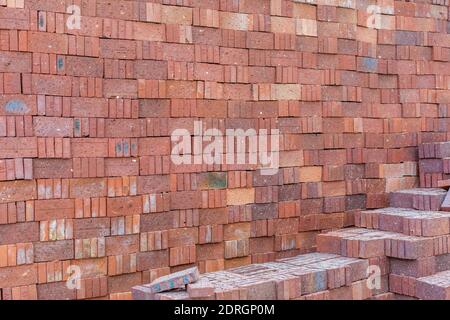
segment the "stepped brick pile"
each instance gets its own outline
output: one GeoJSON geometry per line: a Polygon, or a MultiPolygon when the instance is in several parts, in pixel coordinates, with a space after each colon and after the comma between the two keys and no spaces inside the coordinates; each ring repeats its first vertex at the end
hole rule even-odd
{"type": "MultiPolygon", "coordinates": [[[[0,299],[128,299],[133,286],[149,283],[161,276],[195,266],[208,274],[255,263],[264,263],[315,251],[320,232],[354,225],[354,211],[387,207],[389,192],[420,186],[436,186],[447,178],[448,165],[444,154],[426,154],[419,164],[418,144],[448,141],[450,111],[450,67],[449,3],[445,0],[396,1],[387,0],[0,0],[0,299]],[[173,130],[186,129],[193,134],[197,119],[205,129],[279,129],[279,172],[264,177],[256,164],[176,164],[171,160],[173,130]],[[418,167],[423,167],[423,176],[418,177],[418,167]]],[[[440,193],[412,197],[418,209],[434,210],[440,193]]],[[[441,215],[429,220],[405,216],[402,221],[424,224],[416,230],[426,234],[441,215]]],[[[402,235],[413,248],[422,240],[416,235],[402,235]]],[[[363,245],[362,252],[373,252],[363,245]]],[[[419,259],[423,253],[413,251],[419,259]]]]}
{"type": "MultiPolygon", "coordinates": [[[[440,188],[414,188],[390,193],[390,207],[371,210],[359,210],[354,212],[354,227],[325,232],[317,235],[317,253],[306,254],[271,262],[235,268],[230,270],[204,274],[201,278],[211,290],[200,297],[190,295],[189,287],[182,285],[178,290],[160,293],[145,298],[153,300],[186,300],[199,298],[208,299],[251,300],[343,299],[350,300],[373,299],[387,300],[394,299],[405,299],[450,300],[450,212],[441,211],[441,206],[445,206],[450,191],[440,188]]],[[[420,145],[420,150],[430,147],[438,149],[445,144],[439,143],[420,145]]],[[[144,295],[135,294],[133,298],[142,298],[144,295]]],[[[434,173],[442,175],[442,170],[434,173]]],[[[420,171],[421,178],[424,173],[420,171]]]]}
{"type": "Polygon", "coordinates": [[[450,174],[450,142],[444,142],[440,143],[425,143],[419,146],[420,185],[425,188],[444,186],[450,186],[449,182],[450,174]]]}
{"type": "Polygon", "coordinates": [[[428,210],[435,211],[440,209],[443,202],[445,198],[447,193],[445,190],[438,188],[431,188],[427,189],[421,188],[413,188],[394,192],[390,194],[390,204],[392,207],[403,208],[412,208],[418,210],[428,210]]]}

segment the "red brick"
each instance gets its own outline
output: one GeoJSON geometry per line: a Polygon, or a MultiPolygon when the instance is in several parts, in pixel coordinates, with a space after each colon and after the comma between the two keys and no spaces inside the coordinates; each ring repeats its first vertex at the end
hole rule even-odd
{"type": "Polygon", "coordinates": [[[245,49],[223,48],[221,48],[220,53],[220,64],[229,65],[248,65],[248,51],[245,49]]]}
{"type": "Polygon", "coordinates": [[[195,27],[196,26],[192,27],[192,33],[193,43],[203,44],[208,45],[220,45],[221,43],[221,31],[222,30],[213,28],[195,27]]]}
{"type": "MultiPolygon", "coordinates": [[[[79,239],[91,238],[100,237],[106,237],[110,235],[110,218],[88,218],[86,219],[75,219],[73,229],[74,238],[79,239]]],[[[108,243],[109,237],[106,240],[106,250],[108,250],[108,243]]]]}
{"type": "Polygon", "coordinates": [[[23,243],[37,241],[39,240],[39,227],[38,223],[30,222],[25,223],[20,223],[4,225],[0,225],[0,245],[8,244],[23,243]]]}
{"type": "Polygon", "coordinates": [[[0,53],[0,71],[3,72],[31,73],[31,54],[27,53],[11,52],[6,52],[4,51],[0,53]]]}
{"type": "Polygon", "coordinates": [[[69,137],[73,136],[73,123],[72,119],[67,118],[45,117],[34,117],[33,121],[34,127],[34,132],[36,136],[41,137],[69,137]]]}
{"type": "Polygon", "coordinates": [[[35,179],[52,178],[72,178],[72,160],[68,159],[33,159],[32,164],[33,165],[32,170],[33,176],[35,179]]]}
{"type": "Polygon", "coordinates": [[[97,58],[66,56],[65,59],[64,69],[67,75],[71,76],[84,77],[99,77],[99,78],[103,77],[103,61],[97,58]]]}
{"type": "Polygon", "coordinates": [[[12,95],[13,96],[7,95],[0,99],[0,106],[1,104],[0,113],[3,115],[28,115],[37,114],[36,96],[12,95]]]}
{"type": "Polygon", "coordinates": [[[85,158],[88,157],[108,157],[108,143],[107,139],[93,139],[81,138],[71,139],[72,151],[72,155],[75,157],[85,158]]]}
{"type": "Polygon", "coordinates": [[[103,197],[107,195],[107,189],[106,180],[101,178],[97,178],[95,179],[72,179],[70,182],[70,197],[73,198],[98,197],[103,197]]]}
{"type": "Polygon", "coordinates": [[[439,273],[427,277],[419,278],[416,285],[416,294],[419,299],[434,300],[445,300],[449,299],[449,294],[448,289],[449,285],[449,281],[448,277],[449,271],[439,273]]]}
{"type": "Polygon", "coordinates": [[[170,105],[169,100],[163,100],[153,99],[149,100],[141,99],[139,101],[139,117],[153,118],[154,117],[169,117],[170,115],[170,105]]]}
{"type": "Polygon", "coordinates": [[[178,98],[185,99],[196,98],[197,96],[197,84],[196,82],[188,81],[167,81],[166,83],[167,97],[170,98],[178,98]]]}
{"type": "Polygon", "coordinates": [[[103,85],[104,95],[108,98],[137,98],[138,88],[138,82],[135,80],[110,79],[109,79],[103,79],[103,85]]]}
{"type": "Polygon", "coordinates": [[[132,3],[128,3],[125,1],[118,1],[113,3],[109,1],[103,0],[99,0],[96,4],[96,10],[99,16],[104,17],[114,18],[116,19],[137,20],[138,16],[137,4],[132,3]]]}
{"type": "Polygon", "coordinates": [[[174,288],[184,288],[188,284],[194,283],[198,281],[199,277],[199,272],[196,266],[195,268],[186,269],[181,271],[164,276],[153,281],[152,283],[144,285],[144,287],[149,288],[152,293],[164,292],[174,288]]]}
{"type": "Polygon", "coordinates": [[[269,33],[257,32],[249,32],[247,35],[247,46],[248,48],[257,49],[265,49],[263,50],[273,49],[274,45],[274,38],[273,34],[269,33]]]}
{"type": "Polygon", "coordinates": [[[214,295],[214,290],[215,288],[209,281],[201,279],[198,281],[187,285],[187,291],[190,297],[193,298],[203,298],[208,297],[212,295],[214,295]]]}
{"type": "Polygon", "coordinates": [[[11,267],[1,268],[0,271],[0,288],[10,288],[14,286],[18,286],[34,284],[37,282],[37,270],[36,265],[32,264],[33,265],[28,265],[11,267]]]}
{"type": "Polygon", "coordinates": [[[124,254],[130,253],[134,253],[139,251],[139,235],[128,235],[126,236],[122,236],[106,237],[106,255],[108,256],[124,254]]]}
{"type": "Polygon", "coordinates": [[[92,259],[72,260],[71,260],[69,264],[80,267],[81,271],[82,274],[86,277],[104,275],[108,274],[107,273],[107,259],[105,258],[96,258],[92,259]]]}
{"type": "Polygon", "coordinates": [[[43,75],[33,74],[31,80],[31,90],[33,94],[39,94],[59,96],[71,96],[72,78],[65,76],[47,75],[43,75]]]}
{"type": "Polygon", "coordinates": [[[444,199],[441,205],[441,210],[444,211],[450,211],[450,197],[448,192],[444,199]]]}
{"type": "Polygon", "coordinates": [[[0,203],[5,203],[17,201],[30,200],[35,199],[37,195],[36,192],[36,183],[33,181],[24,181],[16,180],[18,181],[6,182],[0,182],[0,203]]]}
{"type": "Polygon", "coordinates": [[[63,34],[57,34],[41,32],[30,32],[28,36],[29,42],[29,49],[34,52],[50,53],[59,54],[68,54],[69,43],[67,35],[63,34]]]}
{"type": "Polygon", "coordinates": [[[163,267],[169,265],[169,259],[168,250],[160,250],[162,251],[143,252],[139,252],[137,255],[137,270],[139,271],[146,270],[163,267]]]}
{"type": "Polygon", "coordinates": [[[105,175],[109,177],[118,176],[137,176],[139,173],[139,164],[136,159],[120,158],[114,159],[116,158],[106,158],[105,161],[105,175]]]}
{"type": "Polygon", "coordinates": [[[141,232],[157,231],[162,230],[166,230],[178,227],[178,218],[175,211],[166,212],[151,214],[146,214],[141,217],[141,232]]]}
{"type": "Polygon", "coordinates": [[[126,290],[130,290],[132,287],[142,283],[141,276],[141,272],[136,272],[138,273],[134,273],[121,275],[110,277],[108,277],[108,288],[110,293],[114,293],[125,292],[126,290]]]}
{"type": "Polygon", "coordinates": [[[151,79],[155,80],[159,79],[163,80],[167,79],[168,62],[164,61],[140,60],[139,60],[134,63],[135,74],[136,78],[141,79],[151,79]]]}
{"type": "Polygon", "coordinates": [[[71,116],[76,117],[108,117],[108,102],[106,99],[98,98],[83,98],[71,98],[71,116]]]}
{"type": "MultiPolygon", "coordinates": [[[[57,1],[15,0],[0,4],[0,146],[0,242],[9,247],[11,263],[26,261],[16,255],[31,242],[40,258],[72,259],[68,243],[77,259],[39,264],[40,282],[16,284],[1,288],[4,299],[31,298],[116,298],[130,294],[130,288],[162,270],[175,272],[199,261],[201,271],[214,271],[255,262],[265,262],[311,250],[323,250],[356,257],[370,257],[377,265],[379,256],[414,259],[424,257],[398,269],[418,275],[426,274],[429,257],[438,253],[440,270],[446,264],[448,220],[431,212],[427,219],[406,214],[368,213],[362,210],[387,206],[391,190],[398,206],[426,210],[439,210],[441,198],[421,193],[402,198],[396,190],[420,186],[448,186],[447,136],[450,112],[446,65],[450,58],[442,26],[435,27],[431,18],[447,18],[446,5],[401,3],[382,5],[382,17],[389,30],[364,29],[368,15],[353,2],[331,1],[326,5],[280,0],[166,1],[82,1],[81,30],[68,30],[66,4],[57,1]],[[272,176],[261,176],[257,165],[174,165],[170,159],[172,130],[186,128],[192,133],[197,118],[208,128],[280,129],[280,171],[272,176]],[[66,264],[81,265],[85,279],[79,292],[66,292],[62,279],[50,284],[66,264]],[[320,233],[325,230],[351,226],[355,223],[368,228],[379,228],[413,235],[386,238],[372,234],[320,233]],[[416,17],[419,8],[428,12],[429,18],[416,17]],[[427,45],[417,31],[429,31],[427,45]],[[151,244],[152,236],[161,238],[161,244],[151,244]],[[376,58],[371,45],[378,45],[376,58]]],[[[341,268],[334,268],[319,283],[313,277],[325,276],[325,271],[244,283],[245,289],[219,290],[216,298],[300,298],[292,287],[300,278],[306,299],[358,299],[382,296],[386,289],[367,291],[360,279],[344,285],[341,268]]],[[[392,291],[404,295],[415,295],[415,278],[393,275],[392,291]]],[[[158,295],[159,299],[189,299],[188,293],[158,295]]],[[[8,250],[0,252],[0,266],[8,261],[8,250]]]]}
{"type": "Polygon", "coordinates": [[[71,199],[59,199],[55,200],[41,200],[35,201],[35,221],[42,221],[56,219],[67,219],[74,218],[75,214],[75,202],[71,199]]]}
{"type": "Polygon", "coordinates": [[[100,39],[100,58],[121,59],[136,59],[136,44],[134,41],[126,40],[102,39],[100,39]]]}
{"type": "Polygon", "coordinates": [[[138,177],[137,182],[137,190],[138,194],[150,194],[155,193],[164,192],[169,190],[169,177],[167,176],[163,176],[155,175],[153,176],[142,176],[138,177]]]}
{"type": "Polygon", "coordinates": [[[200,192],[192,191],[188,191],[184,192],[180,192],[172,193],[170,195],[170,205],[171,209],[185,209],[196,208],[201,207],[202,200],[200,192]]]}
{"type": "Polygon", "coordinates": [[[107,216],[121,216],[130,215],[141,214],[143,210],[142,205],[142,199],[139,195],[134,197],[130,197],[110,198],[107,199],[107,216]]]}
{"type": "Polygon", "coordinates": [[[170,247],[175,247],[179,246],[197,244],[198,242],[198,229],[196,228],[177,228],[179,229],[175,229],[169,230],[168,242],[169,246],[170,247]]]}
{"type": "Polygon", "coordinates": [[[139,154],[140,156],[151,155],[169,155],[171,151],[170,144],[170,139],[165,137],[159,137],[157,138],[145,138],[139,139],[139,154]]]}
{"type": "Polygon", "coordinates": [[[164,26],[160,24],[144,23],[140,23],[138,22],[133,24],[133,37],[135,40],[152,41],[166,41],[166,32],[164,26]]]}

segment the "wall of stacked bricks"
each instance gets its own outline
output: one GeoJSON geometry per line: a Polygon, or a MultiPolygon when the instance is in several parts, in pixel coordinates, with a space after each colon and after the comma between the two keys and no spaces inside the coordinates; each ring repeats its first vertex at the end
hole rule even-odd
{"type": "MultiPolygon", "coordinates": [[[[448,140],[450,120],[450,47],[449,0],[394,1],[336,0],[143,0],[0,0],[0,296],[4,299],[42,299],[129,298],[130,287],[196,264],[203,273],[269,261],[316,250],[316,237],[321,231],[353,225],[357,209],[387,207],[389,192],[418,186],[418,143],[448,140]],[[280,129],[280,169],[277,175],[263,177],[256,166],[198,165],[175,165],[170,161],[172,130],[182,128],[193,130],[195,120],[201,120],[207,128],[280,129]],[[81,8],[81,29],[69,29],[67,8],[73,4],[81,8]],[[81,289],[73,290],[65,285],[75,265],[82,271],[81,289]],[[381,24],[377,29],[369,26],[368,5],[381,7],[381,24]]],[[[422,182],[432,187],[434,169],[422,182]]]]}

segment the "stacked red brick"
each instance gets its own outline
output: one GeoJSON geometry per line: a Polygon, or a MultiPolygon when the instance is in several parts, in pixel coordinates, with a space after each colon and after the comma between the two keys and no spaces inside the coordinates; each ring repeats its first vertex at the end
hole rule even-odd
{"type": "MultiPolygon", "coordinates": [[[[401,297],[425,299],[450,299],[450,212],[439,211],[446,205],[447,191],[443,189],[433,188],[417,188],[393,192],[390,196],[390,208],[363,211],[355,213],[355,223],[358,228],[343,229],[326,233],[318,236],[318,251],[339,254],[344,256],[371,259],[375,261],[384,261],[382,269],[386,270],[389,278],[389,292],[401,297]]],[[[426,186],[431,187],[438,181],[442,181],[442,163],[446,143],[427,143],[419,147],[421,160],[419,165],[421,181],[427,181],[426,186]],[[432,174],[440,174],[439,178],[432,174]]]]}
{"type": "MultiPolygon", "coordinates": [[[[318,248],[321,253],[300,255],[296,257],[283,259],[275,263],[267,263],[242,267],[223,272],[207,274],[202,277],[206,282],[206,287],[212,289],[199,298],[206,299],[233,299],[237,300],[282,299],[405,299],[413,298],[450,300],[450,213],[439,211],[447,206],[448,193],[445,189],[435,188],[415,188],[391,192],[390,197],[390,208],[358,211],[354,214],[356,227],[327,232],[318,236],[318,248]],[[374,271],[372,279],[368,276],[374,271]]],[[[152,295],[149,299],[178,300],[198,298],[191,295],[189,290],[181,290],[152,295]]],[[[424,159],[424,150],[441,150],[427,154],[437,157],[431,163],[444,156],[445,143],[429,143],[419,146],[419,157],[424,159]]],[[[425,177],[424,173],[429,173],[430,163],[423,164],[420,159],[420,177],[425,177]]]]}
{"type": "Polygon", "coordinates": [[[449,179],[450,181],[450,142],[444,142],[440,143],[426,143],[419,146],[419,157],[420,183],[421,187],[430,188],[435,187],[450,186],[449,179]]]}
{"type": "Polygon", "coordinates": [[[157,0],[151,1],[67,0],[0,0],[0,287],[3,299],[100,298],[126,298],[133,285],[151,282],[156,277],[196,264],[203,273],[286,257],[314,250],[317,234],[322,230],[350,225],[353,209],[385,207],[388,192],[417,185],[417,143],[447,140],[448,125],[450,38],[448,34],[448,2],[442,1],[277,0],[157,0]],[[185,127],[192,132],[194,120],[202,120],[205,128],[281,129],[280,173],[264,178],[255,166],[176,166],[170,160],[172,130],[185,127]],[[78,266],[83,277],[80,290],[67,289],[66,281],[78,266]],[[373,28],[369,6],[378,4],[382,24],[373,28]],[[80,5],[81,29],[69,29],[77,11],[72,5],[80,5]]]}
{"type": "MultiPolygon", "coordinates": [[[[362,211],[356,220],[357,228],[344,229],[323,234],[318,237],[318,249],[322,252],[334,253],[349,257],[355,257],[378,261],[383,261],[382,270],[386,270],[385,274],[389,274],[389,292],[401,295],[423,299],[450,299],[450,296],[437,293],[442,289],[435,287],[424,289],[429,276],[445,279],[450,269],[450,214],[441,212],[416,211],[411,209],[387,208],[371,211],[362,211]]],[[[449,282],[444,287],[444,291],[450,287],[449,282]]]]}
{"type": "MultiPolygon", "coordinates": [[[[138,300],[190,300],[194,299],[225,300],[312,300],[340,299],[361,300],[388,295],[386,286],[381,288],[371,287],[372,283],[368,277],[369,260],[342,257],[332,254],[312,253],[289,258],[282,259],[276,262],[271,262],[240,267],[225,271],[203,274],[197,282],[189,284],[187,280],[179,286],[172,283],[179,282],[180,275],[174,275],[160,279],[148,285],[133,287],[134,298],[138,300]],[[179,288],[174,290],[160,290],[165,292],[159,292],[162,283],[166,288],[179,288]],[[151,293],[151,289],[157,287],[156,293],[151,293]]],[[[181,275],[193,273],[188,270],[181,275]]]]}

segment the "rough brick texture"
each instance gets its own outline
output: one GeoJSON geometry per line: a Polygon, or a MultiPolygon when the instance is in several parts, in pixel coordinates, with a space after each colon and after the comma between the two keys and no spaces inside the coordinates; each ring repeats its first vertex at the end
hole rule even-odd
{"type": "MultiPolygon", "coordinates": [[[[21,254],[0,255],[0,291],[9,297],[37,299],[130,298],[130,289],[160,275],[196,265],[202,273],[271,261],[315,250],[319,231],[352,225],[354,210],[386,207],[389,192],[419,186],[417,147],[419,143],[447,141],[450,121],[450,49],[448,1],[378,1],[380,16],[370,16],[366,8],[377,1],[260,0],[204,1],[7,0],[0,3],[0,247],[9,246],[21,254]],[[274,176],[265,176],[253,165],[176,165],[170,160],[172,130],[188,128],[192,133],[195,120],[202,120],[205,128],[280,129],[280,170],[274,176]],[[81,289],[70,291],[64,283],[73,272],[69,267],[79,267],[82,275],[81,289]],[[80,4],[80,28],[76,28],[76,10],[66,10],[74,3],[80,4]]],[[[428,182],[443,163],[430,154],[422,163],[428,182]]]]}

